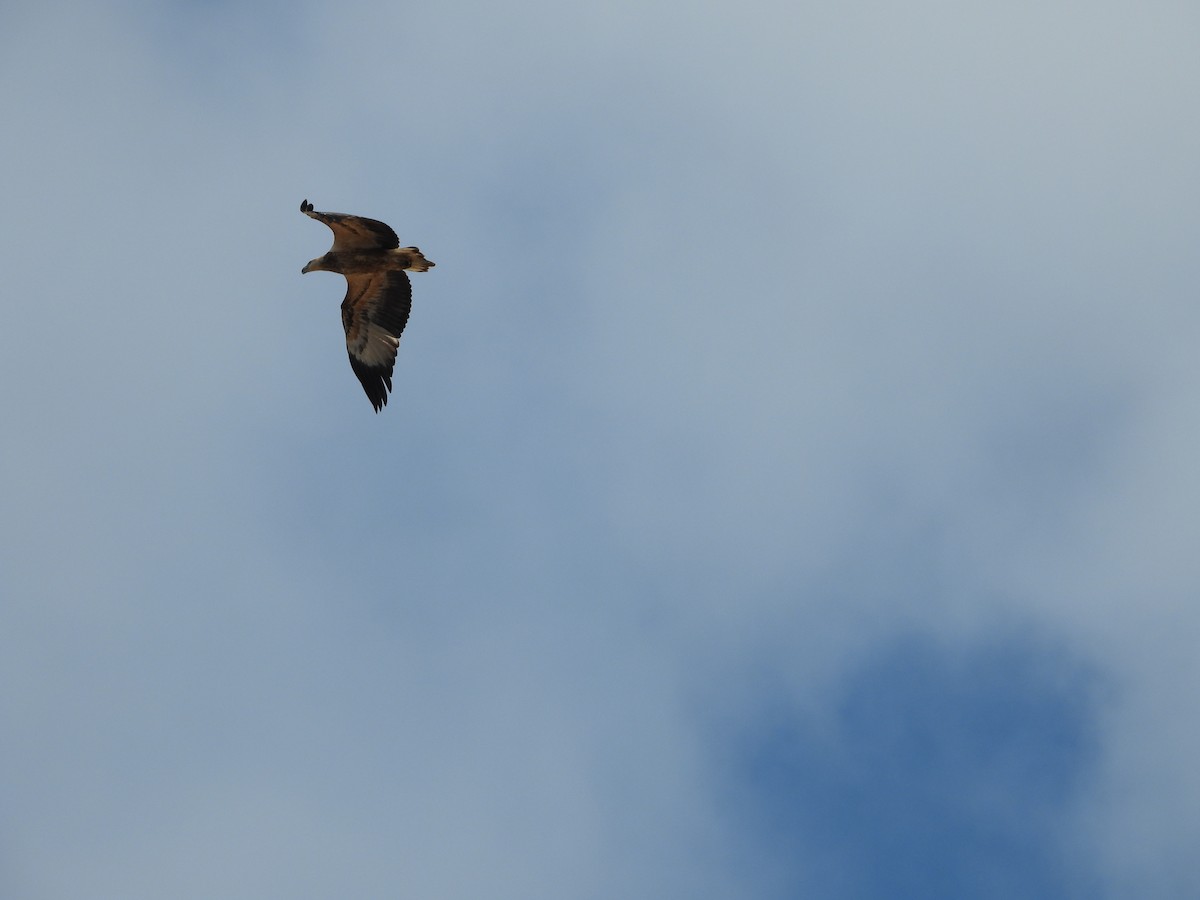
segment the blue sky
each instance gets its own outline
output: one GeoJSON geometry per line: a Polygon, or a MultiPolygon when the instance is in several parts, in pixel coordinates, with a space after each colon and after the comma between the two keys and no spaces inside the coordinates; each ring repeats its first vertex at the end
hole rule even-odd
{"type": "Polygon", "coordinates": [[[0,332],[0,896],[27,898],[385,898],[1192,897],[1199,891],[1198,557],[1196,237],[1200,232],[1198,13],[1177,4],[746,3],[724,7],[638,2],[397,5],[365,1],[340,4],[12,4],[0,41],[6,326],[0,332]],[[347,365],[338,316],[342,279],[298,272],[330,239],[297,209],[305,197],[319,208],[381,217],[439,265],[416,282],[389,408],[376,417],[347,365]]]}

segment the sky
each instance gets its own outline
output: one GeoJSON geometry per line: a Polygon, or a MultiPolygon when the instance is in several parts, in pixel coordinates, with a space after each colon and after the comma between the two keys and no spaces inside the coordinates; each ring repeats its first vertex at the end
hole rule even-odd
{"type": "Polygon", "coordinates": [[[0,896],[15,898],[730,898],[1193,897],[1200,894],[1200,655],[1200,379],[1197,239],[1200,235],[1200,12],[1185,3],[742,2],[478,3],[15,2],[0,29],[0,280],[5,298],[0,350],[0,896]],[[329,247],[329,232],[298,212],[301,203],[383,219],[438,265],[418,276],[388,408],[376,416],[350,370],[338,321],[343,279],[299,269],[329,247]]]}

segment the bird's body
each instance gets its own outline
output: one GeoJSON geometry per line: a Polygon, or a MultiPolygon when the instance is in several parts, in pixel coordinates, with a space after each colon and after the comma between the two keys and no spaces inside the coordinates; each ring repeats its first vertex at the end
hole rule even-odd
{"type": "Polygon", "coordinates": [[[345,275],[348,288],[341,309],[351,367],[377,412],[386,404],[400,336],[406,324],[411,306],[411,285],[405,270],[423,272],[434,266],[416,247],[400,248],[398,238],[389,226],[376,220],[338,213],[317,213],[305,199],[300,211],[331,228],[335,240],[330,251],[306,264],[301,272],[328,271],[345,275]]]}
{"type": "Polygon", "coordinates": [[[308,264],[302,272],[321,270],[347,275],[371,274],[382,270],[397,271],[402,270],[425,271],[435,264],[428,261],[414,248],[394,248],[390,249],[330,252],[308,264]]]}

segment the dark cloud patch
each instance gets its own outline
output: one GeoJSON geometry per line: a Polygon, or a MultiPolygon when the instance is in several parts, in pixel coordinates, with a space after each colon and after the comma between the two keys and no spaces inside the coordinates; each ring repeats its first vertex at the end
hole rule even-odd
{"type": "Polygon", "coordinates": [[[799,712],[785,701],[762,713],[736,758],[744,784],[742,810],[747,828],[758,830],[786,871],[790,859],[799,873],[784,882],[824,886],[824,897],[1053,897],[1094,895],[1095,873],[1077,866],[1067,839],[1076,805],[1097,770],[1101,684],[1090,667],[1036,641],[1012,637],[954,648],[923,637],[900,639],[849,677],[827,716],[799,712]]]}

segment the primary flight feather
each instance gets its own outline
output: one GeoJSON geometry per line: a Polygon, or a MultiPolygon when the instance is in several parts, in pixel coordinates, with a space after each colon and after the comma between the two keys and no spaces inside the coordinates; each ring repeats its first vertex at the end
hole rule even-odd
{"type": "Polygon", "coordinates": [[[333,230],[334,241],[330,251],[305,265],[301,272],[328,271],[345,275],[348,289],[341,309],[351,367],[378,413],[387,402],[399,340],[408,319],[411,306],[411,285],[405,270],[424,272],[436,265],[424,257],[417,247],[401,247],[394,231],[383,222],[353,215],[315,211],[307,199],[301,203],[301,211],[333,230]]]}

